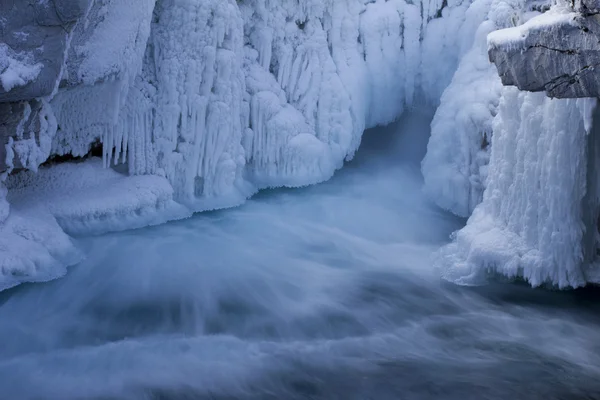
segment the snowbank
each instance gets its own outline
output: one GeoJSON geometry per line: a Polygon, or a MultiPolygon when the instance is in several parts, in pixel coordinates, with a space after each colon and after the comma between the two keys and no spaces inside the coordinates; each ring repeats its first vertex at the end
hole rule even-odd
{"type": "Polygon", "coordinates": [[[527,38],[531,30],[544,31],[549,35],[563,24],[572,24],[576,26],[575,21],[580,14],[568,11],[559,7],[555,7],[550,10],[540,15],[535,17],[520,25],[510,28],[502,29],[495,32],[491,32],[488,37],[488,44],[489,48],[509,46],[520,46],[523,40],[527,38]]]}

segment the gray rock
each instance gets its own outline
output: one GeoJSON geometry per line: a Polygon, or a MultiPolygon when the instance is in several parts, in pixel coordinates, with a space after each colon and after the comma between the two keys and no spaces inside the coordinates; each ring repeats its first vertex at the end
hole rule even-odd
{"type": "MultiPolygon", "coordinates": [[[[14,136],[17,131],[17,127],[21,124],[22,128],[27,136],[30,132],[34,132],[36,142],[39,142],[39,134],[40,128],[39,117],[39,113],[41,109],[41,103],[36,100],[7,103],[0,103],[0,174],[8,169],[6,163],[6,146],[9,142],[9,138],[18,139],[14,136]],[[24,120],[24,110],[28,104],[31,111],[27,120],[24,120]]],[[[23,167],[17,156],[12,159],[14,169],[19,169],[23,167]]]]}
{"type": "Polygon", "coordinates": [[[6,159],[6,146],[10,137],[16,132],[16,128],[22,118],[25,105],[24,101],[17,103],[0,103],[0,172],[4,172],[7,168],[5,161],[6,159]]]}
{"type": "Polygon", "coordinates": [[[504,85],[515,86],[522,90],[535,92],[544,91],[551,97],[564,98],[600,97],[600,70],[596,70],[600,65],[600,16],[585,17],[574,13],[570,18],[549,26],[534,24],[518,41],[490,42],[489,55],[490,61],[495,64],[504,85]]]}
{"type": "Polygon", "coordinates": [[[579,0],[579,3],[575,3],[575,10],[585,15],[599,14],[600,12],[600,0],[579,0]]]}
{"type": "Polygon", "coordinates": [[[1,0],[0,5],[0,43],[6,44],[16,53],[32,55],[34,63],[41,63],[43,67],[36,80],[26,85],[14,88],[7,92],[0,86],[0,102],[13,102],[33,99],[51,94],[60,75],[68,42],[68,37],[79,18],[84,16],[89,4],[90,0],[1,0]]]}

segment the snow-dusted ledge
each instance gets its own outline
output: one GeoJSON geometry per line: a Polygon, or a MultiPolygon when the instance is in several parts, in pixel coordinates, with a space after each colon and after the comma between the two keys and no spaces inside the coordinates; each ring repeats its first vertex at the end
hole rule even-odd
{"type": "Polygon", "coordinates": [[[597,72],[600,62],[600,24],[595,16],[587,16],[565,7],[557,6],[517,27],[492,32],[488,37],[490,60],[495,63],[503,84],[517,87],[522,90],[537,92],[544,91],[552,98],[580,98],[600,96],[600,77],[597,72]]]}

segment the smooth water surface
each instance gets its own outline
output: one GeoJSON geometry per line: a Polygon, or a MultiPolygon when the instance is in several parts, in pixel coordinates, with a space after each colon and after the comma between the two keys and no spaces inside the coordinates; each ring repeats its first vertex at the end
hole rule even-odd
{"type": "Polygon", "coordinates": [[[0,399],[407,399],[600,399],[600,298],[594,290],[565,293],[535,290],[517,284],[500,284],[479,288],[462,288],[443,283],[431,265],[432,254],[465,222],[440,211],[422,195],[419,162],[426,149],[429,118],[413,114],[391,127],[369,131],[356,158],[331,181],[308,189],[264,191],[241,208],[198,215],[194,218],[157,227],[80,240],[89,255],[88,260],[70,270],[68,277],[46,284],[26,285],[0,294],[0,399]]]}

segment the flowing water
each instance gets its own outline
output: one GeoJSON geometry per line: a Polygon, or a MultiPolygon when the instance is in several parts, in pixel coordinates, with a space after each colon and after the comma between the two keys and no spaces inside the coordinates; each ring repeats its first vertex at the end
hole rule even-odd
{"type": "Polygon", "coordinates": [[[443,283],[431,263],[432,255],[464,221],[442,212],[422,195],[419,162],[426,148],[429,117],[413,115],[392,126],[367,132],[358,156],[329,182],[305,189],[265,191],[240,208],[203,214],[163,226],[79,240],[89,258],[71,269],[65,278],[45,284],[25,285],[0,294],[0,399],[478,399],[600,399],[600,297],[594,289],[571,292],[536,291],[519,284],[494,284],[479,288],[465,288],[443,283]]]}

